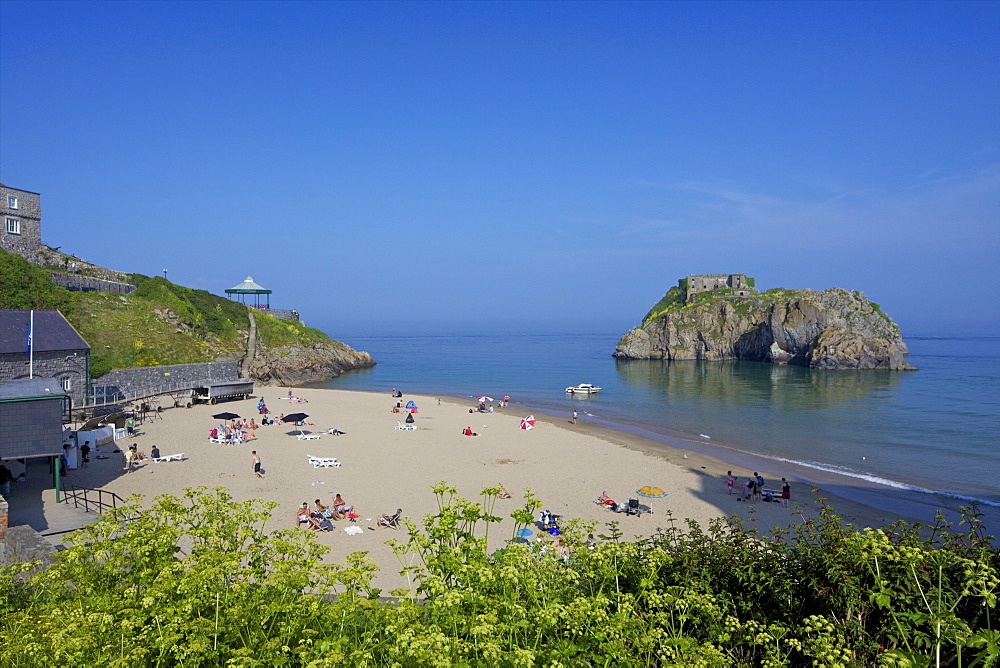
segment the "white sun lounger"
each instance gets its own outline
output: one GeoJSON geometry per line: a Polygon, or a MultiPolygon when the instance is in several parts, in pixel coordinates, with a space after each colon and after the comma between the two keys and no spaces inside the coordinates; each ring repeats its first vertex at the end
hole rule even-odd
{"type": "Polygon", "coordinates": [[[316,440],[320,439],[321,435],[317,433],[305,433],[300,430],[300,432],[297,436],[297,440],[316,440]]]}
{"type": "Polygon", "coordinates": [[[309,463],[315,468],[340,467],[341,463],[335,458],[324,458],[308,455],[309,463]]]}
{"type": "Polygon", "coordinates": [[[183,461],[185,458],[185,453],[181,453],[177,454],[170,455],[153,458],[152,459],[154,463],[166,462],[175,461],[183,461]]]}
{"type": "Polygon", "coordinates": [[[414,430],[416,429],[415,425],[411,424],[407,424],[401,421],[397,421],[396,430],[414,430]]]}

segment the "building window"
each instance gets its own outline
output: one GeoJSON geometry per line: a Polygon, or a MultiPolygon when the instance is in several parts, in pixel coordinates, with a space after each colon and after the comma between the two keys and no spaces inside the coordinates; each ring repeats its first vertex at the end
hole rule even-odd
{"type": "Polygon", "coordinates": [[[72,382],[70,377],[65,377],[61,379],[61,383],[63,390],[67,392],[71,391],[72,387],[72,382]]]}
{"type": "Polygon", "coordinates": [[[12,234],[20,234],[20,220],[13,218],[6,218],[6,225],[7,233],[12,234]]]}
{"type": "Polygon", "coordinates": [[[18,200],[16,196],[8,196],[8,208],[13,209],[18,209],[18,200]]]}

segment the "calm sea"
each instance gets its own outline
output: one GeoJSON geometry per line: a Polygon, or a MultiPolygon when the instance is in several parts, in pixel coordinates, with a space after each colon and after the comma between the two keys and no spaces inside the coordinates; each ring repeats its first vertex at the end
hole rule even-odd
{"type": "Polygon", "coordinates": [[[484,394],[498,398],[508,394],[528,411],[567,416],[575,408],[590,420],[719,456],[728,461],[839,487],[838,493],[857,493],[879,488],[914,494],[937,494],[1000,508],[1000,410],[996,396],[1000,387],[1000,337],[953,337],[915,336],[906,338],[915,372],[867,371],[820,371],[750,362],[695,362],[617,361],[610,356],[621,333],[598,335],[414,336],[343,336],[352,347],[370,352],[379,364],[374,368],[349,372],[318,387],[385,392],[394,387],[412,393],[471,398],[484,394]],[[563,388],[583,382],[599,384],[604,390],[592,396],[567,395],[563,388]]]}

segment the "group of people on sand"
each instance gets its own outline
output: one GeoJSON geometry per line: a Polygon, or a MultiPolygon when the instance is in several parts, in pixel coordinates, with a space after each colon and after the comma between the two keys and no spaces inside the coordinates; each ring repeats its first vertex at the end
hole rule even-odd
{"type": "Polygon", "coordinates": [[[346,502],[338,492],[329,506],[322,503],[320,499],[316,499],[312,508],[304,501],[296,511],[296,527],[304,526],[309,529],[330,531],[334,529],[332,522],[347,519],[353,522],[358,516],[354,511],[354,506],[346,502]]]}
{"type": "MultiPolygon", "coordinates": [[[[744,482],[739,494],[738,501],[746,500],[751,503],[759,503],[766,500],[771,501],[779,499],[783,508],[790,508],[790,485],[784,476],[780,479],[782,484],[780,494],[764,489],[765,484],[764,477],[755,471],[744,482]]],[[[733,494],[737,479],[730,469],[726,476],[726,482],[729,495],[733,494]]]]}
{"type": "MultiPolygon", "coordinates": [[[[321,499],[315,499],[311,508],[308,502],[303,502],[295,514],[295,526],[317,531],[333,531],[335,527],[333,522],[345,519],[354,523],[358,517],[353,505],[346,502],[338,492],[329,506],[322,503],[321,499]]],[[[386,514],[379,516],[375,526],[397,528],[403,511],[398,508],[394,514],[386,514]]]]}
{"type": "Polygon", "coordinates": [[[222,441],[227,444],[241,444],[248,441],[256,439],[255,429],[257,428],[256,424],[252,419],[248,422],[242,421],[240,423],[234,422],[230,425],[220,423],[218,427],[210,430],[209,435],[210,439],[214,442],[222,441]]]}

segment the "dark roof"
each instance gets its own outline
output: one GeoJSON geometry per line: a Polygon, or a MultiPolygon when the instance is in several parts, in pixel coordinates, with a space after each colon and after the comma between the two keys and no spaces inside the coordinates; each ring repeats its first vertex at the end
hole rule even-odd
{"type": "Polygon", "coordinates": [[[9,186],[5,185],[7,184],[0,183],[0,187],[8,188],[8,189],[31,194],[39,195],[39,193],[34,192],[21,189],[9,186]]]}
{"type": "Polygon", "coordinates": [[[66,395],[57,379],[42,379],[36,378],[5,381],[0,382],[0,400],[20,399],[50,396],[61,397],[66,395]]]}
{"type": "MultiPolygon", "coordinates": [[[[73,351],[90,350],[89,346],[58,310],[35,310],[33,329],[33,352],[73,351]]],[[[0,310],[0,354],[27,353],[27,337],[31,310],[0,310]]]]}

